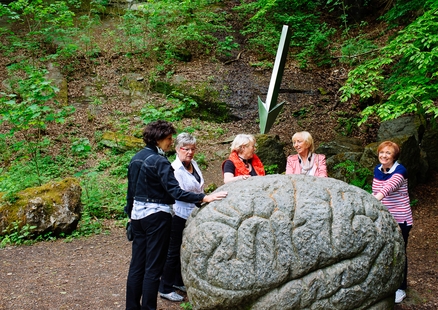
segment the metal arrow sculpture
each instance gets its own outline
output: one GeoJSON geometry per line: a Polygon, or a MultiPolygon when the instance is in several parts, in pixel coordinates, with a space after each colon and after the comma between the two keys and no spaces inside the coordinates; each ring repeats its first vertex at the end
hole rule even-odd
{"type": "Polygon", "coordinates": [[[260,125],[260,130],[261,134],[267,134],[275,121],[276,118],[280,112],[284,102],[277,104],[278,95],[280,88],[290,42],[291,35],[287,25],[283,25],[280,41],[277,52],[272,75],[265,103],[258,96],[258,101],[260,125]]]}

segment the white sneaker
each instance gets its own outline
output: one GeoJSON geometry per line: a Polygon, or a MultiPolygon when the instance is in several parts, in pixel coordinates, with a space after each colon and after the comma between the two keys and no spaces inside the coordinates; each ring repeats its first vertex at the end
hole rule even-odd
{"type": "Polygon", "coordinates": [[[397,304],[402,302],[406,296],[406,292],[404,290],[398,289],[395,294],[395,303],[397,303],[397,304]]]}
{"type": "Polygon", "coordinates": [[[166,299],[167,299],[174,302],[180,302],[184,300],[184,297],[180,295],[175,292],[172,292],[167,294],[161,293],[159,293],[160,297],[166,299]]]}
{"type": "Polygon", "coordinates": [[[187,291],[185,286],[184,285],[182,286],[173,285],[173,287],[181,291],[186,293],[187,291]]]}

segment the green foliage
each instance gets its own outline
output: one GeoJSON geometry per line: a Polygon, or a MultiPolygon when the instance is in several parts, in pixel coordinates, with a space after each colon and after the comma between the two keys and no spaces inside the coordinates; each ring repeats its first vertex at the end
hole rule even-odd
{"type": "Polygon", "coordinates": [[[341,170],[343,173],[348,183],[363,189],[371,193],[371,185],[369,181],[371,176],[374,174],[369,169],[362,166],[358,163],[350,160],[346,160],[345,162],[342,162],[334,166],[333,170],[341,170]]]}
{"type": "Polygon", "coordinates": [[[410,201],[410,207],[413,207],[418,204],[419,200],[417,199],[413,199],[411,200],[410,201]]]}
{"type": "Polygon", "coordinates": [[[273,174],[277,174],[278,172],[278,166],[277,164],[273,164],[273,165],[266,166],[264,167],[265,169],[265,173],[268,175],[273,174]]]}
{"type": "Polygon", "coordinates": [[[183,302],[185,303],[181,303],[180,306],[182,309],[187,310],[191,310],[193,309],[191,303],[189,302],[183,302]]]}
{"type": "Polygon", "coordinates": [[[309,112],[308,108],[304,107],[303,107],[298,110],[292,112],[292,115],[297,118],[306,118],[307,113],[309,112]]]}
{"type": "Polygon", "coordinates": [[[218,187],[215,183],[210,183],[212,184],[207,185],[204,190],[207,195],[215,191],[218,187]]]}
{"type": "Polygon", "coordinates": [[[364,58],[363,55],[368,57],[373,56],[372,52],[377,52],[377,46],[371,41],[361,36],[352,38],[348,39],[343,43],[341,50],[342,56],[339,62],[348,64],[351,66],[361,62],[364,58]]]}
{"type": "Polygon", "coordinates": [[[177,121],[181,119],[187,114],[191,112],[194,107],[195,109],[198,105],[197,102],[190,97],[184,95],[176,91],[172,91],[167,97],[169,106],[164,106],[157,108],[151,104],[140,110],[144,123],[147,124],[158,119],[166,120],[170,122],[177,121]]]}
{"type": "Polygon", "coordinates": [[[0,124],[7,122],[11,127],[11,133],[31,130],[29,129],[41,130],[46,128],[48,122],[54,122],[63,123],[66,115],[72,111],[65,108],[59,109],[55,109],[57,102],[53,100],[58,89],[54,86],[46,78],[47,70],[38,68],[25,63],[11,65],[8,69],[10,74],[10,83],[11,93],[1,93],[0,102],[0,111],[1,113],[0,124]],[[25,74],[24,78],[19,77],[20,74],[25,74]]]}
{"type": "Polygon", "coordinates": [[[66,38],[70,36],[74,25],[73,20],[74,14],[70,9],[70,5],[74,5],[74,2],[62,1],[45,1],[39,0],[35,1],[31,0],[18,0],[10,3],[7,7],[3,5],[3,10],[0,10],[0,16],[5,15],[9,20],[17,23],[21,23],[27,28],[27,32],[23,41],[16,36],[12,35],[8,37],[14,48],[24,48],[35,54],[40,54],[42,50],[41,47],[47,44],[52,44],[65,42],[66,38]]]}
{"type": "Polygon", "coordinates": [[[29,245],[35,242],[32,238],[34,234],[30,231],[36,228],[36,226],[31,226],[28,224],[21,226],[19,222],[13,222],[6,230],[6,234],[0,237],[0,248],[3,248],[8,245],[29,245]]]}
{"type": "Polygon", "coordinates": [[[208,168],[208,165],[205,154],[201,153],[196,153],[195,155],[195,159],[197,163],[201,170],[204,170],[208,168]]]}
{"type": "Polygon", "coordinates": [[[249,64],[253,67],[258,67],[262,69],[271,69],[275,66],[274,65],[272,62],[266,61],[258,61],[260,62],[251,63],[249,64]]]}
{"type": "Polygon", "coordinates": [[[310,34],[310,36],[306,42],[299,45],[303,47],[301,51],[296,56],[300,62],[302,68],[308,67],[306,66],[310,59],[313,62],[318,66],[330,65],[331,61],[331,58],[329,46],[331,42],[331,36],[337,31],[332,28],[328,28],[327,24],[322,24],[310,34]]]}
{"type": "Polygon", "coordinates": [[[75,153],[78,157],[82,157],[84,158],[88,157],[88,156],[91,151],[90,141],[86,138],[81,138],[77,139],[73,142],[71,148],[74,155],[75,153]]]}
{"type": "MultiPolygon", "coordinates": [[[[74,158],[68,156],[62,155],[56,157],[37,155],[36,161],[39,163],[39,168],[41,172],[39,178],[35,178],[35,168],[34,161],[29,161],[27,156],[20,157],[16,158],[9,163],[9,166],[3,169],[0,174],[0,191],[5,193],[2,199],[9,200],[14,200],[16,193],[29,187],[33,187],[41,185],[40,183],[46,183],[51,180],[58,179],[64,176],[73,174],[75,167],[82,165],[82,162],[74,158]]],[[[17,145],[21,145],[23,144],[17,141],[17,145]]]]}
{"type": "Polygon", "coordinates": [[[122,18],[122,22],[118,29],[121,33],[118,40],[120,48],[130,56],[138,53],[161,61],[159,70],[163,70],[172,64],[172,59],[189,60],[192,54],[202,49],[207,52],[216,49],[218,54],[226,54],[238,46],[228,34],[232,32],[231,27],[227,25],[225,11],[218,9],[212,11],[210,7],[215,2],[202,0],[194,1],[174,1],[151,1],[140,5],[137,10],[128,10],[122,18]],[[225,40],[218,40],[222,35],[225,40]]]}
{"type": "Polygon", "coordinates": [[[343,135],[348,136],[352,134],[354,130],[354,129],[358,128],[358,123],[360,122],[360,118],[356,116],[351,116],[350,113],[344,112],[338,112],[339,116],[337,120],[338,124],[335,129],[343,135]]]}
{"type": "Polygon", "coordinates": [[[435,103],[438,96],[438,89],[436,65],[438,61],[438,3],[432,1],[430,4],[431,8],[403,30],[380,51],[379,57],[370,60],[350,71],[348,79],[342,89],[342,101],[346,101],[354,95],[358,95],[362,100],[376,96],[381,96],[382,100],[364,109],[360,124],[366,121],[370,115],[376,114],[383,120],[394,119],[408,113],[418,113],[433,118],[438,118],[438,108],[435,103]]]}
{"type": "Polygon", "coordinates": [[[22,134],[26,142],[26,149],[29,155],[34,161],[36,174],[39,180],[41,177],[41,172],[38,161],[40,151],[48,145],[49,140],[42,136],[42,131],[46,129],[48,123],[52,122],[63,123],[66,116],[74,111],[72,107],[60,107],[58,103],[54,98],[58,89],[54,86],[46,78],[47,71],[25,63],[20,63],[9,66],[10,80],[9,78],[11,93],[0,92],[0,125],[5,123],[9,125],[11,137],[16,133],[22,134]]]}
{"type": "Polygon", "coordinates": [[[223,55],[228,57],[232,55],[231,52],[233,50],[238,48],[239,46],[240,45],[235,42],[234,43],[234,38],[231,36],[226,36],[224,40],[223,41],[219,41],[217,45],[218,46],[217,49],[218,54],[223,55]]]}
{"type": "Polygon", "coordinates": [[[264,1],[247,2],[243,2],[234,9],[239,13],[242,20],[248,20],[242,34],[248,37],[248,41],[252,49],[276,55],[282,25],[288,25],[291,32],[291,46],[296,52],[296,56],[303,68],[315,57],[317,64],[322,65],[329,63],[329,50],[330,36],[334,34],[335,30],[320,22],[318,10],[322,4],[320,1],[284,1],[262,0],[264,1]]]}
{"type": "Polygon", "coordinates": [[[126,55],[131,57],[136,54],[147,51],[148,45],[148,36],[146,35],[148,32],[148,19],[145,15],[143,10],[137,11],[128,10],[122,17],[122,23],[117,27],[122,32],[123,36],[117,37],[117,50],[126,53],[126,55]]]}
{"type": "Polygon", "coordinates": [[[121,180],[117,178],[111,178],[104,175],[106,174],[95,172],[89,172],[81,176],[82,195],[81,199],[85,211],[93,218],[120,218],[124,217],[124,212],[123,208],[126,203],[125,199],[127,187],[126,180],[121,180]]]}
{"type": "Polygon", "coordinates": [[[396,26],[400,23],[403,24],[410,23],[413,16],[418,17],[418,12],[423,12],[423,10],[426,6],[428,0],[400,0],[395,2],[391,9],[383,16],[380,18],[396,26]]]}
{"type": "MultiPolygon", "coordinates": [[[[96,39],[93,34],[93,30],[95,26],[100,25],[101,21],[99,16],[91,15],[84,15],[79,17],[80,26],[81,32],[78,33],[79,37],[79,43],[80,43],[78,47],[84,55],[89,62],[91,58],[97,57],[100,51],[100,49],[96,39]]],[[[74,51],[75,47],[72,45],[69,47],[74,51]]]]}

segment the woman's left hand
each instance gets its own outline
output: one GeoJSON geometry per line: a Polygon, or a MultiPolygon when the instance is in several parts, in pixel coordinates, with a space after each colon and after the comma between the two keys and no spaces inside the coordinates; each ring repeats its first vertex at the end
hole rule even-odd
{"type": "Polygon", "coordinates": [[[378,193],[374,195],[373,193],[373,195],[377,200],[381,201],[383,198],[384,197],[382,193],[378,193]]]}
{"type": "Polygon", "coordinates": [[[215,192],[211,194],[204,197],[203,202],[209,202],[217,200],[221,200],[226,197],[228,193],[225,191],[221,191],[219,192],[215,192]]]}

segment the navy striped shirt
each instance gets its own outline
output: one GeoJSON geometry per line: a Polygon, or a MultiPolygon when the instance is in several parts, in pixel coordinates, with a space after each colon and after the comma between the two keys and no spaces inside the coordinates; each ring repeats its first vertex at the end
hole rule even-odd
{"type": "Polygon", "coordinates": [[[381,201],[392,215],[398,224],[406,222],[408,226],[413,225],[413,220],[408,190],[408,186],[407,171],[404,166],[397,162],[396,161],[389,171],[385,172],[382,171],[382,165],[376,166],[374,170],[374,177],[372,187],[373,194],[375,195],[379,193],[383,194],[383,198],[381,201]]]}

